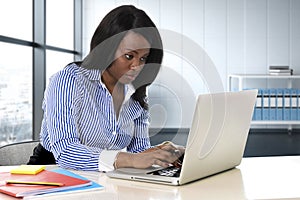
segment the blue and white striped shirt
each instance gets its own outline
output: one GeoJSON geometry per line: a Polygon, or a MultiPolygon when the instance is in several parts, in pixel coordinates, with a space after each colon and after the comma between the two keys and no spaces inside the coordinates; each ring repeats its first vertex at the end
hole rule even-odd
{"type": "Polygon", "coordinates": [[[50,81],[45,93],[43,104],[44,114],[42,124],[40,137],[43,147],[54,154],[57,164],[65,168],[70,168],[80,170],[95,170],[104,171],[112,168],[113,161],[117,153],[122,149],[126,148],[128,152],[140,152],[150,147],[150,141],[148,132],[149,122],[149,112],[141,107],[139,103],[130,97],[134,93],[134,89],[132,85],[125,85],[125,99],[120,111],[118,120],[114,110],[112,97],[106,87],[101,81],[101,71],[96,69],[85,69],[73,63],[51,77],[50,81]]]}

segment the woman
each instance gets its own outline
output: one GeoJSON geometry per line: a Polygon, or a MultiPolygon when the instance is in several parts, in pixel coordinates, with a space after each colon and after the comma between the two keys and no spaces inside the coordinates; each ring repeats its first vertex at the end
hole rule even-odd
{"type": "Polygon", "coordinates": [[[82,62],[69,64],[61,71],[57,73],[52,77],[46,90],[43,105],[44,114],[40,136],[41,144],[37,149],[29,164],[39,164],[38,157],[42,157],[41,152],[51,152],[54,156],[56,163],[62,167],[80,170],[94,170],[105,171],[123,167],[147,168],[154,164],[163,166],[167,166],[175,161],[185,150],[170,143],[165,143],[155,147],[151,147],[148,132],[149,116],[146,91],[146,87],[152,83],[159,71],[163,56],[162,43],[159,33],[154,24],[145,12],[132,6],[120,6],[107,14],[96,29],[91,41],[91,52],[82,62]]]}

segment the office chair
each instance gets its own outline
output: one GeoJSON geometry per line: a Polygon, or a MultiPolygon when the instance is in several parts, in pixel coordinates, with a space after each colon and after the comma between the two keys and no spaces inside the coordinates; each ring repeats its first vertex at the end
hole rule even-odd
{"type": "Polygon", "coordinates": [[[21,142],[10,144],[0,147],[0,166],[14,165],[27,164],[35,146],[40,142],[38,141],[24,141],[26,142],[21,142]]]}

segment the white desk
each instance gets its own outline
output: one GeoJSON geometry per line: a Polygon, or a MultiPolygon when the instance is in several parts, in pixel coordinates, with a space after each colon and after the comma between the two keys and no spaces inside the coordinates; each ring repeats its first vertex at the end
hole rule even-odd
{"type": "MultiPolygon", "coordinates": [[[[247,199],[300,199],[300,156],[289,156],[285,157],[267,157],[243,158],[241,165],[234,169],[191,183],[181,186],[170,186],[121,180],[108,178],[105,174],[97,172],[92,172],[74,171],[77,173],[99,183],[105,187],[102,191],[97,191],[63,195],[58,196],[36,197],[29,199],[63,199],[82,200],[87,199],[91,200],[96,199],[107,200],[131,200],[135,199],[144,200],[157,200],[171,199],[179,200],[202,199],[207,199],[211,200],[216,199],[228,199],[232,200],[247,199]]],[[[0,199],[15,199],[5,195],[0,194],[0,199]]],[[[0,171],[7,171],[12,167],[0,167],[0,171]]]]}

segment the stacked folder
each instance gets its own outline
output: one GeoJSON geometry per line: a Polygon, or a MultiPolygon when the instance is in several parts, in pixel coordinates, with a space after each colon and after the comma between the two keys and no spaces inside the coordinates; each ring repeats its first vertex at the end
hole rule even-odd
{"type": "Polygon", "coordinates": [[[71,193],[78,192],[88,192],[94,190],[102,190],[103,186],[93,181],[86,179],[86,178],[67,170],[59,168],[49,171],[50,170],[45,170],[45,166],[31,165],[22,165],[12,169],[10,172],[0,172],[0,179],[2,182],[0,186],[0,192],[14,197],[24,198],[23,197],[39,195],[54,195],[71,193]]]}
{"type": "Polygon", "coordinates": [[[300,120],[300,89],[294,88],[260,88],[258,92],[257,100],[253,116],[253,120],[270,120],[274,121],[279,120],[300,120]]]}

